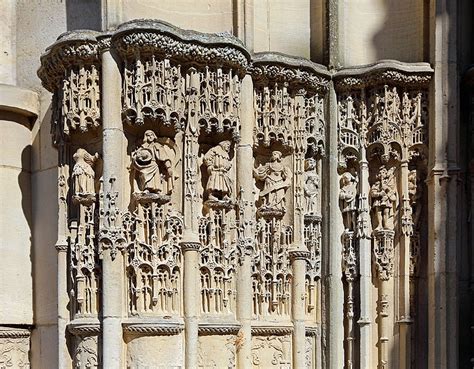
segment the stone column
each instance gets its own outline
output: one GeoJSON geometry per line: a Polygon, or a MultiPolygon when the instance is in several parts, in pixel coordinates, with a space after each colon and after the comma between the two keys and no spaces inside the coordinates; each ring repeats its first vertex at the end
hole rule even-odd
{"type": "Polygon", "coordinates": [[[58,179],[58,238],[56,244],[58,269],[57,272],[57,288],[58,310],[58,368],[70,368],[72,365],[71,355],[69,353],[66,339],[67,325],[70,320],[70,312],[68,308],[70,301],[68,287],[68,224],[67,191],[68,193],[67,182],[69,175],[68,157],[69,153],[68,146],[61,144],[58,149],[59,158],[58,179]]]}
{"type": "Polygon", "coordinates": [[[309,257],[309,252],[307,251],[299,250],[290,252],[290,257],[292,260],[293,280],[292,289],[292,318],[294,327],[293,336],[293,368],[304,368],[306,364],[306,342],[305,319],[305,283],[306,261],[309,257]]]}
{"type": "MultiPolygon", "coordinates": [[[[341,323],[344,316],[344,290],[342,280],[341,258],[342,254],[342,250],[341,235],[345,232],[339,207],[339,177],[337,169],[338,165],[338,133],[336,124],[329,124],[328,145],[328,162],[326,168],[328,168],[325,188],[330,189],[327,194],[329,207],[328,212],[326,233],[328,237],[326,241],[327,258],[328,262],[326,277],[326,294],[329,296],[327,300],[327,313],[328,317],[327,322],[327,335],[328,343],[326,356],[328,363],[328,368],[333,369],[340,369],[344,367],[344,325],[341,323]]],[[[329,122],[337,122],[337,99],[333,84],[331,83],[328,95],[329,97],[329,122]]]]}
{"type": "Polygon", "coordinates": [[[103,368],[118,369],[125,367],[123,351],[122,324],[123,311],[125,307],[123,281],[124,276],[123,265],[123,255],[118,251],[122,241],[120,229],[120,211],[123,199],[123,163],[125,139],[121,121],[121,76],[118,64],[110,50],[106,48],[102,53],[102,111],[103,133],[103,183],[105,220],[100,235],[102,258],[102,362],[103,368]]]}
{"type": "Polygon", "coordinates": [[[199,293],[198,289],[199,283],[199,253],[200,243],[195,241],[183,241],[181,245],[184,256],[184,305],[185,327],[185,368],[192,369],[198,367],[198,330],[199,308],[199,293]]]}
{"type": "Polygon", "coordinates": [[[379,352],[377,369],[387,369],[394,360],[389,360],[390,354],[389,350],[390,330],[390,323],[389,319],[391,310],[393,311],[390,305],[390,294],[394,292],[391,287],[392,283],[394,259],[394,239],[395,231],[387,229],[378,229],[373,231],[374,243],[374,260],[379,282],[378,291],[378,337],[379,341],[378,344],[379,352]]]}
{"type": "Polygon", "coordinates": [[[296,113],[295,126],[295,144],[293,156],[293,179],[294,205],[292,210],[293,216],[293,250],[290,251],[290,257],[292,265],[293,278],[292,285],[292,319],[294,328],[293,335],[293,366],[296,368],[303,368],[305,364],[306,343],[305,320],[305,283],[306,261],[310,255],[304,243],[304,217],[306,209],[304,204],[306,199],[304,194],[305,182],[305,156],[307,149],[307,140],[303,132],[305,132],[305,113],[304,109],[305,103],[304,99],[305,91],[301,90],[295,95],[295,107],[296,113]]]}
{"type": "Polygon", "coordinates": [[[185,368],[192,369],[198,367],[198,330],[199,308],[198,287],[199,289],[199,252],[200,246],[198,230],[198,214],[201,206],[197,192],[198,168],[197,160],[199,147],[198,144],[199,126],[197,120],[199,81],[196,69],[190,68],[187,78],[188,88],[188,120],[186,130],[184,137],[184,202],[183,206],[184,220],[184,231],[182,244],[182,250],[184,257],[184,309],[185,331],[185,368]]]}
{"type": "Polygon", "coordinates": [[[358,229],[359,243],[359,263],[360,285],[360,317],[358,321],[360,333],[360,368],[370,368],[372,361],[372,328],[371,324],[373,321],[371,305],[372,305],[372,279],[371,262],[372,258],[371,241],[369,231],[369,226],[370,222],[368,196],[369,190],[369,174],[368,165],[365,148],[361,147],[360,173],[359,204],[359,222],[362,226],[358,229]]]}
{"type": "Polygon", "coordinates": [[[241,343],[237,351],[237,358],[238,368],[251,368],[251,344],[252,339],[251,332],[252,310],[252,282],[251,278],[252,258],[252,251],[254,248],[254,228],[252,223],[255,216],[254,201],[254,187],[252,170],[253,166],[253,129],[255,120],[254,101],[253,83],[251,78],[248,74],[242,81],[241,94],[241,139],[237,147],[237,181],[240,192],[239,212],[240,214],[240,225],[242,234],[239,240],[241,257],[238,273],[237,296],[237,318],[241,325],[240,333],[241,343]]]}
{"type": "Polygon", "coordinates": [[[401,190],[402,197],[401,208],[402,215],[399,258],[399,279],[398,283],[399,289],[399,307],[398,312],[399,318],[398,322],[399,326],[399,365],[400,369],[408,369],[411,363],[410,354],[410,326],[412,322],[410,314],[410,242],[413,231],[411,212],[411,206],[408,191],[408,163],[405,159],[400,166],[401,190]]]}
{"type": "Polygon", "coordinates": [[[458,128],[458,72],[456,63],[457,59],[457,34],[451,30],[456,29],[457,1],[443,0],[439,1],[431,1],[430,13],[430,61],[435,70],[430,92],[429,146],[430,150],[429,161],[429,172],[427,180],[428,194],[428,266],[427,270],[428,284],[428,368],[458,368],[458,324],[457,319],[458,309],[456,261],[457,241],[457,180],[450,177],[457,169],[457,156],[459,151],[457,142],[458,128]]]}

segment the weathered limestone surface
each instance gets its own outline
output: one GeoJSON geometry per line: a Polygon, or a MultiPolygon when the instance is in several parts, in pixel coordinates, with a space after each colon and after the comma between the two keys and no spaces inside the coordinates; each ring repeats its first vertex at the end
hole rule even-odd
{"type": "Polygon", "coordinates": [[[472,80],[468,72],[459,95],[460,73],[469,64],[470,46],[465,35],[473,8],[464,0],[453,3],[447,1],[309,0],[139,1],[135,0],[10,2],[0,4],[2,32],[0,36],[0,183],[1,191],[0,238],[0,367],[57,368],[237,367],[242,368],[440,368],[469,366],[468,322],[473,264],[468,243],[473,237],[468,205],[472,198],[472,175],[464,175],[472,158],[471,139],[472,80]]]}
{"type": "Polygon", "coordinates": [[[76,337],[71,358],[60,341],[60,366],[82,365],[85,353],[107,368],[154,366],[226,366],[250,367],[287,366],[352,367],[359,362],[366,366],[409,367],[412,341],[407,325],[412,323],[411,312],[417,297],[413,271],[427,230],[417,227],[421,213],[422,179],[426,172],[428,112],[427,88],[432,71],[429,65],[387,61],[331,73],[319,64],[278,53],[251,53],[232,36],[185,31],[164,22],[141,20],[126,22],[110,33],[83,31],[65,33],[44,53],[39,74],[45,87],[53,91],[52,140],[59,147],[58,302],[69,296],[69,312],[61,308],[59,331],[64,328],[76,337]],[[378,349],[356,348],[356,336],[378,349]],[[225,342],[226,349],[209,357],[217,342],[225,342]],[[158,356],[145,348],[159,343],[164,348],[158,356]],[[356,320],[356,298],[360,301],[363,315],[356,320]],[[327,141],[327,119],[335,120],[327,141]],[[323,347],[329,343],[334,350],[326,357],[323,347]],[[71,280],[70,292],[65,291],[64,280],[71,280]],[[330,250],[322,240],[326,238],[334,245],[330,250]],[[371,264],[377,278],[371,284],[371,264]],[[329,302],[330,311],[324,310],[323,299],[329,302]],[[339,184],[341,192],[328,190],[339,184]],[[61,266],[67,259],[71,261],[67,269],[61,266]]]}

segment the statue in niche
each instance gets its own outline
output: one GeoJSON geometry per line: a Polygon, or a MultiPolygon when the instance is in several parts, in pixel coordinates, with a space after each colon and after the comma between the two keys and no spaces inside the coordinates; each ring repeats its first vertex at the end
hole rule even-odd
{"type": "Polygon", "coordinates": [[[73,156],[75,163],[72,173],[74,188],[74,200],[79,203],[83,204],[92,203],[95,199],[95,177],[94,166],[98,158],[98,154],[92,155],[84,149],[80,148],[79,147],[73,156]]]}
{"type": "Polygon", "coordinates": [[[264,182],[264,188],[259,194],[259,199],[262,200],[262,204],[259,210],[264,213],[278,213],[278,215],[283,215],[285,211],[285,195],[287,190],[290,186],[291,177],[291,173],[290,169],[282,164],[282,153],[278,151],[273,151],[269,162],[264,165],[261,165],[253,171],[256,179],[264,182]]]}
{"type": "Polygon", "coordinates": [[[318,174],[316,170],[316,160],[313,158],[308,158],[305,162],[304,186],[305,204],[305,213],[309,215],[315,215],[319,213],[318,204],[318,199],[320,188],[320,179],[318,174]]]}
{"type": "Polygon", "coordinates": [[[134,196],[139,201],[150,201],[165,202],[169,201],[173,188],[173,170],[177,155],[177,149],[175,144],[170,138],[158,138],[152,130],[147,130],[144,134],[143,142],[132,154],[132,172],[137,188],[134,188],[134,196]]]}
{"type": "Polygon", "coordinates": [[[393,229],[393,209],[398,198],[396,188],[395,171],[395,167],[388,169],[384,166],[381,166],[379,172],[376,177],[376,180],[370,188],[370,194],[372,206],[375,217],[376,229],[393,229]]]}
{"type": "Polygon", "coordinates": [[[418,176],[416,170],[411,170],[408,175],[408,192],[411,205],[414,210],[413,215],[413,224],[416,229],[417,226],[420,218],[421,212],[422,205],[421,207],[422,188],[419,184],[418,176]]]}
{"type": "Polygon", "coordinates": [[[231,141],[222,141],[216,146],[210,149],[204,156],[204,164],[206,165],[209,176],[205,190],[209,200],[212,201],[220,201],[230,203],[232,194],[233,182],[230,176],[230,172],[232,165],[229,154],[231,147],[231,141]]]}
{"type": "Polygon", "coordinates": [[[339,196],[340,202],[340,206],[342,213],[344,226],[346,231],[354,231],[356,228],[357,219],[356,215],[357,207],[357,192],[358,178],[350,172],[345,172],[341,175],[340,182],[340,192],[339,196]]]}

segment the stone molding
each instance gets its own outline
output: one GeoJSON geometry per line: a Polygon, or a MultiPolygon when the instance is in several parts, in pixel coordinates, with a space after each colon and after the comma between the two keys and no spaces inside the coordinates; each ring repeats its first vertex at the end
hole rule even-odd
{"type": "Polygon", "coordinates": [[[238,333],[241,328],[241,324],[235,321],[233,322],[204,322],[199,324],[199,335],[233,335],[238,333]]]}
{"type": "Polygon", "coordinates": [[[259,336],[284,336],[292,334],[293,330],[293,326],[291,325],[284,325],[286,324],[278,325],[273,325],[269,324],[265,325],[264,324],[261,324],[257,325],[253,325],[251,329],[252,333],[252,335],[259,336]]]}
{"type": "Polygon", "coordinates": [[[261,52],[253,55],[250,72],[256,84],[266,84],[273,82],[288,84],[291,89],[296,90],[302,88],[314,92],[326,92],[329,86],[331,76],[326,67],[306,59],[273,52],[261,52]]]}
{"type": "Polygon", "coordinates": [[[290,250],[289,253],[290,259],[295,260],[305,260],[309,259],[310,255],[310,252],[306,250],[290,250]]]}
{"type": "Polygon", "coordinates": [[[137,55],[160,54],[172,60],[185,64],[190,63],[191,65],[200,64],[219,66],[224,66],[237,69],[243,76],[249,63],[250,55],[239,40],[229,34],[207,34],[194,31],[186,31],[165,22],[141,19],[128,22],[119,26],[112,39],[113,44],[123,58],[133,57],[137,55]]]}
{"type": "Polygon", "coordinates": [[[163,336],[176,335],[180,333],[184,330],[184,322],[180,319],[162,319],[146,318],[140,319],[134,318],[130,318],[122,323],[124,334],[134,336],[163,336]]]}
{"type": "Polygon", "coordinates": [[[0,111],[12,112],[17,113],[30,118],[35,119],[39,114],[40,107],[39,102],[39,97],[37,93],[33,91],[15,86],[14,85],[0,84],[0,111]]]}
{"type": "Polygon", "coordinates": [[[250,71],[257,79],[263,78],[263,70],[268,69],[268,78],[276,79],[300,86],[307,86],[311,89],[327,89],[330,78],[330,74],[324,66],[312,62],[306,59],[272,52],[252,54],[247,50],[240,40],[229,34],[210,34],[193,31],[184,30],[162,21],[141,19],[127,22],[119,26],[115,31],[102,33],[88,30],[72,31],[60,35],[55,43],[51,45],[41,57],[41,65],[38,74],[45,88],[53,92],[60,82],[65,70],[72,66],[96,64],[100,64],[100,52],[110,47],[116,50],[124,59],[134,56],[151,54],[160,55],[164,58],[168,58],[175,62],[190,66],[203,65],[225,67],[236,70],[241,77],[250,71]]]}
{"type": "Polygon", "coordinates": [[[307,338],[308,337],[320,336],[319,335],[321,330],[319,326],[306,326],[306,330],[305,330],[307,338]]]}
{"type": "Polygon", "coordinates": [[[0,326],[0,338],[29,338],[31,335],[31,330],[26,328],[6,327],[0,326]]]}
{"type": "Polygon", "coordinates": [[[100,334],[101,330],[100,323],[98,319],[78,318],[73,320],[69,323],[67,327],[69,332],[75,336],[81,336],[79,337],[90,336],[95,336],[100,334]]]}
{"type": "Polygon", "coordinates": [[[335,72],[332,77],[335,83],[335,87],[337,91],[351,89],[359,89],[367,87],[374,87],[386,84],[397,85],[401,85],[407,88],[427,88],[433,73],[434,72],[429,63],[408,63],[391,60],[382,60],[374,63],[366,65],[341,69],[335,72]]]}

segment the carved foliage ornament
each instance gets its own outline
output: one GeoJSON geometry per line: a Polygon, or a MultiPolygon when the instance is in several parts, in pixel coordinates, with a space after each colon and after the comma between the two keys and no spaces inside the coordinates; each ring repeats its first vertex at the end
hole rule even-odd
{"type": "Polygon", "coordinates": [[[0,368],[17,368],[26,369],[30,368],[29,354],[30,344],[30,332],[25,329],[19,329],[2,327],[0,330],[0,368]]]}
{"type": "Polygon", "coordinates": [[[250,55],[239,40],[229,34],[206,34],[194,31],[186,31],[164,22],[149,20],[136,20],[120,25],[112,39],[112,43],[124,58],[132,56],[138,52],[142,54],[157,54],[175,60],[180,63],[187,63],[218,66],[224,66],[239,70],[243,73],[249,62],[250,55]]]}

